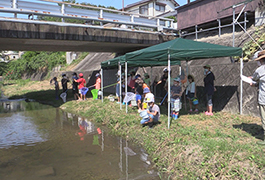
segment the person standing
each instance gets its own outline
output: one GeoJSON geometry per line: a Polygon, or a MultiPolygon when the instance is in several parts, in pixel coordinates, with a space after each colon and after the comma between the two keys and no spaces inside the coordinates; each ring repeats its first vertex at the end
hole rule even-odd
{"type": "Polygon", "coordinates": [[[204,69],[204,76],[205,74],[204,81],[204,89],[206,94],[207,106],[207,112],[206,110],[205,115],[207,115],[212,116],[213,114],[212,110],[213,106],[212,97],[214,93],[215,89],[214,84],[215,77],[213,73],[211,71],[211,66],[207,64],[203,67],[204,69]]]}
{"type": "Polygon", "coordinates": [[[116,96],[118,99],[117,103],[119,104],[120,102],[120,88],[121,82],[119,77],[117,80],[117,83],[115,87],[116,91],[116,96]]]}
{"type": "Polygon", "coordinates": [[[61,81],[63,92],[66,92],[68,90],[67,83],[70,82],[67,76],[65,75],[67,74],[62,74],[62,80],[61,81]]]}
{"type": "MultiPolygon", "coordinates": [[[[190,110],[188,111],[192,112],[193,111],[192,109],[193,99],[197,97],[196,94],[196,85],[194,81],[194,77],[192,75],[188,75],[188,85],[186,89],[186,93],[187,99],[189,100],[189,104],[190,110]]],[[[198,112],[198,103],[197,105],[196,103],[194,112],[198,112]]]]}
{"type": "Polygon", "coordinates": [[[130,77],[128,79],[128,92],[134,92],[135,82],[136,78],[135,77],[135,71],[133,71],[130,73],[130,77]]]}
{"type": "Polygon", "coordinates": [[[72,82],[72,90],[74,97],[75,100],[78,100],[79,99],[79,95],[78,92],[79,94],[78,89],[78,83],[75,81],[74,80],[78,80],[77,73],[74,72],[72,75],[73,75],[72,79],[73,81],[72,82]]]}
{"type": "Polygon", "coordinates": [[[165,87],[164,89],[167,80],[168,78],[168,69],[166,68],[163,69],[163,74],[160,79],[157,83],[156,85],[161,85],[159,86],[160,92],[160,97],[163,98],[166,94],[167,93],[165,87]]]}
{"type": "Polygon", "coordinates": [[[145,85],[146,83],[148,87],[151,87],[151,81],[150,77],[148,73],[145,73],[144,75],[144,79],[143,79],[145,83],[145,85]]]}
{"type": "Polygon", "coordinates": [[[101,98],[101,92],[100,94],[101,90],[100,92],[101,86],[101,78],[99,73],[98,72],[95,76],[96,78],[96,82],[94,86],[95,86],[95,89],[98,89],[98,96],[100,100],[101,98]]]}
{"type": "Polygon", "coordinates": [[[59,95],[59,84],[57,80],[57,77],[54,77],[54,78],[50,80],[50,83],[51,85],[54,80],[55,92],[55,99],[58,100],[59,98],[58,93],[59,95]]]}
{"type": "Polygon", "coordinates": [[[83,73],[79,73],[79,79],[75,80],[73,80],[79,84],[78,86],[79,92],[80,95],[79,100],[85,100],[85,95],[82,94],[81,89],[85,87],[86,83],[86,81],[83,77],[83,73]]]}
{"type": "Polygon", "coordinates": [[[172,86],[171,87],[171,107],[172,113],[171,113],[173,118],[176,120],[179,116],[180,106],[180,100],[182,93],[182,89],[180,83],[180,78],[176,77],[178,78],[175,78],[172,86]]]}
{"type": "Polygon", "coordinates": [[[257,142],[257,144],[261,145],[265,145],[265,50],[264,50],[258,53],[258,57],[254,60],[258,62],[257,63],[259,67],[256,69],[252,76],[252,80],[256,82],[257,83],[251,83],[249,84],[253,87],[258,87],[259,91],[258,92],[258,101],[261,118],[261,122],[262,122],[264,140],[260,142],[257,142]]]}
{"type": "Polygon", "coordinates": [[[135,88],[136,99],[138,110],[138,112],[140,112],[142,108],[141,105],[142,98],[143,92],[143,81],[140,75],[136,75],[135,86],[134,90],[135,88]]]}

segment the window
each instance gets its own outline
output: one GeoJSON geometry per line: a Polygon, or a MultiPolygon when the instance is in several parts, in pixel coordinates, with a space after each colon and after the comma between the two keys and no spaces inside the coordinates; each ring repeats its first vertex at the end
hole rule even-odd
{"type": "Polygon", "coordinates": [[[164,5],[156,4],[155,9],[158,11],[165,12],[165,6],[164,5]]]}
{"type": "Polygon", "coordinates": [[[148,5],[142,5],[144,6],[140,6],[139,9],[139,13],[144,15],[148,15],[148,5]]]}

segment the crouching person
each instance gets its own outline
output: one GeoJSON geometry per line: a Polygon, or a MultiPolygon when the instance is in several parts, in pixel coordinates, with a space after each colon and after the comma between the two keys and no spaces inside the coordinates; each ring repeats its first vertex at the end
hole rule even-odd
{"type": "Polygon", "coordinates": [[[140,115],[143,119],[139,122],[143,125],[149,125],[150,128],[155,124],[159,122],[160,114],[160,110],[159,106],[154,103],[154,95],[151,93],[147,93],[145,99],[145,100],[148,104],[148,107],[150,107],[146,110],[142,110],[140,113],[140,115]]]}

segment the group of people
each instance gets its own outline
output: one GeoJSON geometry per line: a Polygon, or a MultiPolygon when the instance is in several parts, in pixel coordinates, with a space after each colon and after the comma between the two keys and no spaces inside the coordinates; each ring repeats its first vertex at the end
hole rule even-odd
{"type": "MultiPolygon", "coordinates": [[[[86,94],[90,88],[86,87],[86,81],[83,77],[83,73],[79,73],[78,77],[76,72],[75,71],[72,75],[72,92],[75,100],[86,100],[86,94]]],[[[63,93],[67,93],[68,89],[68,84],[70,81],[68,77],[63,72],[61,82],[62,87],[62,91],[63,93]]],[[[54,77],[54,78],[50,80],[51,85],[53,83],[55,87],[55,97],[58,101],[59,97],[59,82],[57,81],[57,77],[54,77]]],[[[96,76],[96,83],[92,86],[89,87],[94,87],[99,90],[101,87],[101,78],[99,73],[98,73],[94,76],[96,76]]]]}
{"type": "MultiPolygon", "coordinates": [[[[155,104],[155,98],[150,89],[151,83],[149,75],[146,72],[143,79],[140,74],[136,74],[135,71],[131,71],[128,76],[128,92],[134,93],[137,104],[138,111],[143,119],[139,122],[144,125],[147,124],[152,124],[159,121],[160,114],[160,110],[159,106],[155,104]]],[[[174,78],[171,84],[170,93],[171,114],[172,118],[177,119],[179,116],[179,112],[181,108],[181,98],[183,93],[182,88],[181,76],[177,76],[179,77],[174,78]]],[[[205,111],[205,115],[213,116],[212,108],[213,106],[212,97],[215,90],[214,83],[215,77],[211,70],[211,65],[204,65],[204,84],[207,101],[207,111],[205,111]]],[[[194,77],[191,75],[187,75],[188,83],[186,87],[185,95],[189,101],[189,106],[190,108],[189,112],[193,112],[193,105],[194,107],[194,112],[198,112],[198,103],[196,91],[196,85],[194,81],[194,77]],[[197,103],[194,103],[196,99],[197,103]]],[[[160,85],[160,97],[164,97],[160,104],[163,102],[167,95],[168,81],[168,69],[164,67],[163,74],[160,79],[155,85],[160,85]]],[[[117,79],[116,90],[116,95],[118,98],[118,103],[120,103],[120,86],[122,86],[123,97],[125,96],[125,92],[124,73],[122,73],[122,80],[117,79]]]]}

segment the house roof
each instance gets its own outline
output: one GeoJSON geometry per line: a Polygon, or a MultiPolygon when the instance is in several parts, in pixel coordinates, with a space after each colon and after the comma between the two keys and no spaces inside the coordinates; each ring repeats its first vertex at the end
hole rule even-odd
{"type": "Polygon", "coordinates": [[[157,15],[157,17],[164,17],[173,16],[177,16],[177,11],[176,10],[174,11],[168,11],[164,13],[157,15]]]}
{"type": "MultiPolygon", "coordinates": [[[[155,0],[140,0],[140,1],[130,4],[123,8],[125,9],[125,10],[130,8],[136,6],[146,3],[154,1],[155,0]]],[[[175,0],[171,0],[171,2],[175,4],[175,6],[180,6],[175,0]]]]}

